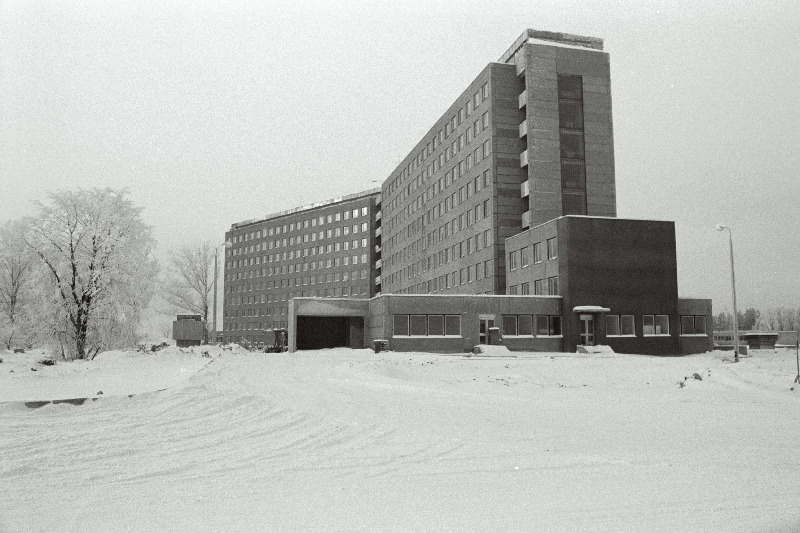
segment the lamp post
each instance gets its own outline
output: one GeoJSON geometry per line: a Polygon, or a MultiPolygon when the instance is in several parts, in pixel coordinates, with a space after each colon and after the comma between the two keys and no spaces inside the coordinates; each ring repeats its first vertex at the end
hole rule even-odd
{"type": "Polygon", "coordinates": [[[217,294],[218,288],[217,289],[218,280],[218,254],[220,247],[230,248],[233,244],[229,241],[225,241],[216,247],[214,258],[214,271],[213,294],[213,331],[214,336],[213,343],[217,342],[217,294]]]}
{"type": "Polygon", "coordinates": [[[715,228],[719,231],[727,230],[729,234],[730,264],[731,272],[732,297],[733,307],[733,318],[735,362],[739,362],[739,346],[738,323],[738,317],[736,303],[735,275],[734,272],[734,258],[732,238],[732,233],[729,227],[719,223],[715,228]]]}

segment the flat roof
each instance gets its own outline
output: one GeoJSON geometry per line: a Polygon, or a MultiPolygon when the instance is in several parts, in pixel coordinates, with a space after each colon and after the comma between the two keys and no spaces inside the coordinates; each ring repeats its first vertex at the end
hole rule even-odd
{"type": "Polygon", "coordinates": [[[505,240],[511,239],[540,227],[554,223],[558,220],[564,218],[578,218],[621,221],[648,222],[668,223],[675,224],[675,222],[667,220],[645,219],[629,218],[605,216],[585,215],[574,215],[563,215],[535,225],[521,231],[515,234],[505,238],[505,240]]]}
{"type": "Polygon", "coordinates": [[[259,218],[255,218],[231,224],[231,230],[240,229],[244,227],[304,211],[325,207],[343,202],[376,195],[380,196],[381,188],[378,187],[365,191],[337,197],[330,199],[301,206],[263,216],[259,218]]]}
{"type": "Polygon", "coordinates": [[[591,49],[599,51],[603,51],[603,40],[599,38],[559,32],[553,32],[541,30],[527,29],[522,34],[500,58],[498,62],[503,63],[507,63],[524,44],[530,39],[547,42],[541,44],[558,44],[567,45],[580,48],[591,49]]]}

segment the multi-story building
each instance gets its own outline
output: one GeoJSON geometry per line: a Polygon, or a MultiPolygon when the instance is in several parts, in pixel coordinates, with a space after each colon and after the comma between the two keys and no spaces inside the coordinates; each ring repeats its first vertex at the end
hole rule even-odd
{"type": "Polygon", "coordinates": [[[266,330],[288,327],[288,302],[294,297],[339,297],[368,299],[380,291],[380,199],[379,188],[233,224],[226,234],[227,248],[224,269],[223,338],[224,342],[266,342],[266,330]]]}
{"type": "Polygon", "coordinates": [[[609,60],[601,39],[527,30],[496,63],[490,63],[440,118],[385,182],[382,189],[384,209],[384,293],[505,294],[505,239],[535,225],[568,214],[616,217],[609,60]]]}
{"type": "Polygon", "coordinates": [[[372,263],[358,262],[358,279],[370,282],[369,287],[351,288],[354,265],[335,261],[354,252],[334,249],[338,236],[330,233],[339,222],[330,216],[343,209],[337,202],[234,225],[227,236],[234,242],[226,267],[225,336],[226,340],[256,340],[259,328],[288,327],[290,350],[328,346],[362,347],[375,340],[385,340],[393,350],[461,351],[500,340],[511,349],[573,351],[580,345],[607,344],[617,351],[658,354],[691,353],[711,348],[711,301],[678,298],[674,223],[669,222],[617,219],[609,64],[601,39],[527,29],[497,62],[489,64],[428,131],[382,185],[379,194],[372,192],[346,201],[363,202],[371,218],[365,221],[372,263]],[[337,268],[350,273],[348,281],[336,276],[337,268]],[[313,227],[314,220],[327,220],[327,228],[313,227]]]}

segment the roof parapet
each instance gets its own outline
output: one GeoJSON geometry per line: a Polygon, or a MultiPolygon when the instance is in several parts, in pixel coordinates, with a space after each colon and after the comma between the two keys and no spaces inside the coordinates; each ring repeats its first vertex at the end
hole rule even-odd
{"type": "Polygon", "coordinates": [[[255,218],[232,224],[230,229],[235,230],[243,227],[288,215],[304,211],[328,206],[342,202],[375,195],[381,194],[381,188],[374,188],[368,190],[338,197],[297,207],[263,216],[259,218],[255,218]]]}
{"type": "Polygon", "coordinates": [[[600,38],[564,33],[530,29],[527,29],[500,58],[497,62],[506,63],[511,59],[527,40],[531,38],[541,40],[596,50],[603,51],[603,40],[600,38]]]}

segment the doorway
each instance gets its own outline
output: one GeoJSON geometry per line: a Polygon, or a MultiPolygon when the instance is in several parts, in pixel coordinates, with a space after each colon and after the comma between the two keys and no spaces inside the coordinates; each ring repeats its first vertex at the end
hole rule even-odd
{"type": "Polygon", "coordinates": [[[479,333],[479,344],[489,345],[489,328],[495,327],[495,315],[480,315],[479,318],[480,322],[479,333]]]}
{"type": "Polygon", "coordinates": [[[332,316],[297,316],[297,350],[304,350],[341,347],[362,348],[364,340],[364,317],[332,316]]]}
{"type": "Polygon", "coordinates": [[[579,317],[581,325],[580,331],[581,343],[586,346],[590,346],[594,345],[595,336],[594,333],[594,317],[590,314],[581,314],[579,317]]]}

